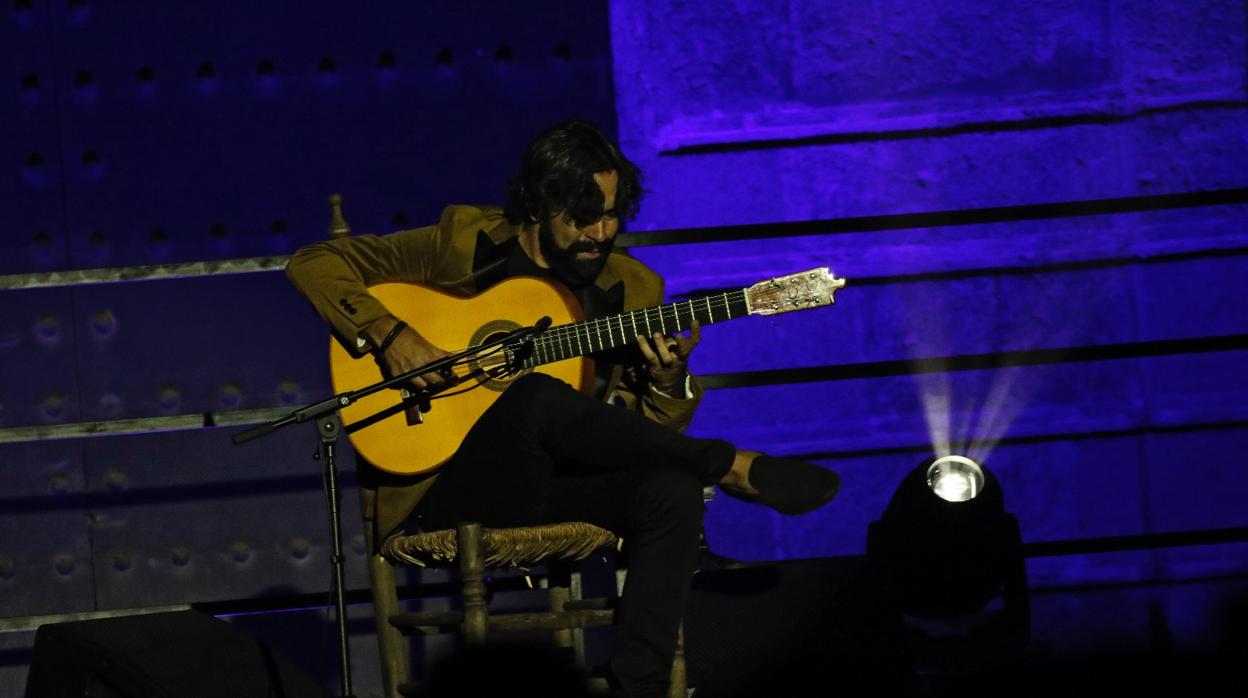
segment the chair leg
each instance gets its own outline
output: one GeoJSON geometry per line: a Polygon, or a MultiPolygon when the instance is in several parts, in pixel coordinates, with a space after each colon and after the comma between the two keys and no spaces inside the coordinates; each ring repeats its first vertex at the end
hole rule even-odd
{"type": "Polygon", "coordinates": [[[406,643],[400,631],[388,621],[398,610],[398,604],[394,571],[390,564],[379,555],[368,555],[368,566],[381,664],[384,695],[388,698],[395,698],[399,696],[398,687],[407,680],[408,661],[406,643]]]}
{"type": "Polygon", "coordinates": [[[464,623],[465,642],[470,645],[484,645],[487,630],[488,618],[486,607],[486,590],[484,582],[483,541],[482,528],[479,523],[462,523],[457,528],[457,550],[463,587],[464,623]]]}
{"type": "Polygon", "coordinates": [[[687,678],[684,648],[683,620],[679,627],[675,652],[671,672],[669,688],[667,698],[687,698],[687,678]]]}
{"type": "MultiPolygon", "coordinates": [[[[561,613],[565,611],[565,605],[573,598],[570,575],[566,567],[556,562],[548,562],[547,593],[550,612],[561,613]]],[[[574,631],[570,628],[553,631],[553,646],[560,649],[571,648],[575,646],[574,631]]]]}
{"type": "MultiPolygon", "coordinates": [[[[683,620],[678,627],[678,633],[669,682],[669,689],[666,698],[687,698],[687,672],[684,651],[684,643],[683,620]]],[[[617,596],[622,596],[627,574],[627,569],[619,569],[616,573],[617,596]]]]}

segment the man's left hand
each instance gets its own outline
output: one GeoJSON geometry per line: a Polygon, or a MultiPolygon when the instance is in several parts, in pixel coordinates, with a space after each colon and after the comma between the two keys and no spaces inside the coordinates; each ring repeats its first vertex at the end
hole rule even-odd
{"type": "Polygon", "coordinates": [[[639,335],[637,341],[640,350],[646,362],[648,372],[652,385],[662,393],[675,397],[685,397],[684,387],[687,370],[688,358],[700,339],[700,324],[694,319],[688,336],[678,333],[669,336],[656,333],[649,339],[639,335]]]}

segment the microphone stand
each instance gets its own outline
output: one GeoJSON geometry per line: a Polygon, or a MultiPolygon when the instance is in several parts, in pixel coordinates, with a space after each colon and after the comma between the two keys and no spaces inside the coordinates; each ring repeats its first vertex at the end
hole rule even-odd
{"type": "Polygon", "coordinates": [[[551,324],[550,317],[543,317],[531,327],[522,327],[498,338],[439,359],[357,390],[345,391],[326,399],[292,411],[289,415],[235,434],[232,438],[234,444],[239,445],[271,433],[290,424],[315,421],[318,434],[319,446],[315,458],[324,462],[326,491],[331,533],[331,563],[333,567],[339,648],[341,689],[343,698],[352,698],[350,655],[346,625],[347,613],[345,600],[344,557],[342,552],[337,469],[335,457],[337,440],[343,428],[340,410],[379,391],[404,385],[418,376],[447,369],[467,358],[502,346],[521,345],[531,338],[545,331],[551,324]]]}

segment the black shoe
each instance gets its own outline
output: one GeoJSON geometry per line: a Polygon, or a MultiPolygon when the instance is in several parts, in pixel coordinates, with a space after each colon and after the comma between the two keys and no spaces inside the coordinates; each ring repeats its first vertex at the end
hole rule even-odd
{"type": "Polygon", "coordinates": [[[717,554],[704,546],[700,545],[695,569],[695,573],[740,569],[750,566],[750,563],[717,554]]]}
{"type": "Polygon", "coordinates": [[[830,469],[811,463],[799,460],[758,455],[751,464],[748,477],[750,485],[759,492],[756,496],[730,492],[734,496],[759,502],[785,515],[800,515],[822,507],[832,500],[839,491],[840,476],[830,469]]]}

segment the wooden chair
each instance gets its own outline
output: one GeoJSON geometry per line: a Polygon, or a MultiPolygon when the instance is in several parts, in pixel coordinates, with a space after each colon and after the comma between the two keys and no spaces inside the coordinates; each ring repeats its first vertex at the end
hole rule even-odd
{"type": "MultiPolygon", "coordinates": [[[[482,645],[491,633],[542,630],[554,631],[553,646],[572,650],[578,662],[584,664],[584,649],[579,630],[611,623],[613,612],[607,599],[582,599],[576,573],[560,572],[559,565],[584,560],[595,552],[615,546],[619,539],[611,532],[581,521],[515,528],[485,528],[475,523],[463,523],[456,528],[419,534],[394,536],[383,543],[380,555],[372,556],[370,567],[387,695],[411,695],[418,686],[406,681],[407,662],[402,634],[459,631],[468,645],[482,645]],[[404,612],[398,606],[392,563],[422,566],[456,566],[462,582],[462,610],[404,612]],[[556,568],[547,576],[549,608],[540,612],[492,613],[487,605],[486,572],[503,567],[528,567],[544,563],[556,568]],[[388,626],[383,633],[382,618],[388,626]]],[[[678,643],[669,697],[685,698],[686,678],[682,644],[678,643]]]]}

